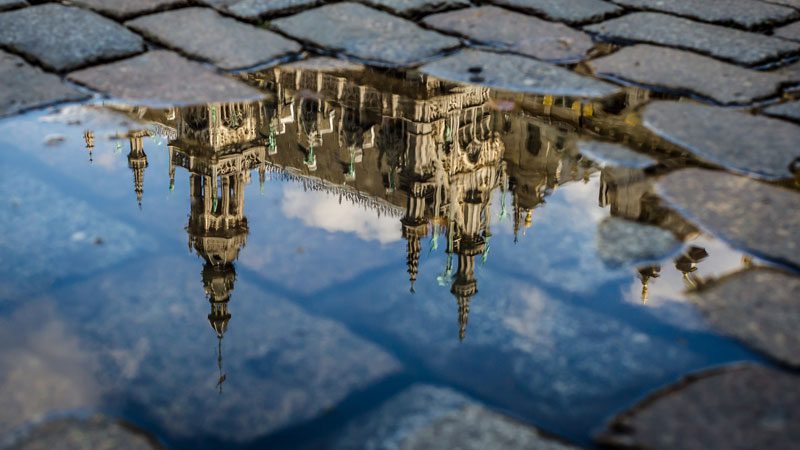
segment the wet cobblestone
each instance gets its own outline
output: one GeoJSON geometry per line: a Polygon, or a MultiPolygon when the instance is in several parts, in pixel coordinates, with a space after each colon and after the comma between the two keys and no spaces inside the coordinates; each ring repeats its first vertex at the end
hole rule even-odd
{"type": "Polygon", "coordinates": [[[692,50],[743,65],[754,65],[761,64],[800,50],[800,44],[777,38],[695,21],[659,13],[634,13],[584,28],[590,32],[595,33],[601,38],[618,41],[641,42],[692,50]]]}
{"type": "Polygon", "coordinates": [[[534,17],[491,6],[485,6],[432,15],[425,18],[424,23],[431,27],[450,33],[458,34],[478,43],[496,46],[503,49],[545,60],[556,61],[577,61],[585,58],[588,51],[593,45],[589,36],[564,25],[545,21],[534,17]],[[487,24],[502,24],[502,26],[487,26],[487,24]]]}
{"type": "Polygon", "coordinates": [[[89,96],[79,92],[75,89],[66,85],[56,76],[46,73],[35,67],[31,66],[19,57],[0,51],[0,77],[3,81],[3,85],[0,89],[0,117],[29,109],[63,101],[78,101],[89,96]]]}
{"type": "Polygon", "coordinates": [[[664,12],[692,18],[702,21],[723,24],[733,24],[746,28],[752,28],[776,22],[783,22],[799,16],[798,11],[791,8],[756,0],[719,0],[715,1],[699,0],[675,0],[663,1],[641,0],[613,0],[618,4],[629,7],[664,12]]]}
{"type": "Polygon", "coordinates": [[[139,56],[114,63],[83,70],[69,74],[70,79],[81,84],[113,96],[118,99],[153,105],[174,104],[195,104],[199,102],[218,102],[235,99],[242,101],[259,99],[263,96],[261,92],[249,87],[238,81],[224,77],[198,64],[187,60],[173,53],[165,51],[152,51],[139,56]]]}
{"type": "Polygon", "coordinates": [[[239,22],[233,19],[222,16],[208,8],[185,8],[179,10],[150,15],[127,22],[126,25],[153,40],[189,56],[210,62],[223,69],[230,70],[248,68],[269,62],[288,55],[295,55],[301,51],[301,45],[272,32],[239,22]],[[185,24],[176,28],[175,23],[185,24]]]}
{"type": "Polygon", "coordinates": [[[607,16],[615,14],[622,13],[622,9],[618,6],[610,2],[603,0],[575,0],[567,2],[560,0],[492,0],[492,3],[502,6],[506,6],[526,12],[540,15],[550,20],[557,21],[561,21],[572,24],[577,24],[601,20],[607,16]]]}
{"type": "Polygon", "coordinates": [[[321,7],[286,18],[273,21],[272,25],[285,33],[303,41],[382,65],[408,65],[424,61],[447,49],[458,47],[461,43],[457,39],[423,29],[411,22],[378,10],[354,3],[345,2],[321,7]]]}
{"type": "Polygon", "coordinates": [[[731,110],[689,103],[675,102],[659,102],[648,105],[643,114],[643,125],[654,133],[687,150],[700,160],[723,167],[728,170],[767,180],[791,179],[795,176],[790,167],[800,154],[797,144],[800,140],[800,127],[782,121],[731,110]],[[767,146],[762,144],[769,141],[767,146]]]}
{"type": "Polygon", "coordinates": [[[23,54],[56,71],[64,71],[103,61],[124,57],[143,51],[144,47],[142,39],[124,27],[106,18],[86,10],[54,4],[46,4],[0,14],[0,46],[8,48],[23,54]],[[76,28],[82,31],[76,33],[76,28]]]}
{"type": "Polygon", "coordinates": [[[105,15],[111,16],[117,19],[127,19],[139,15],[159,11],[164,9],[173,8],[187,4],[190,0],[138,0],[134,1],[126,0],[73,0],[72,3],[94,10],[105,15]]]}
{"type": "Polygon", "coordinates": [[[797,100],[770,106],[765,108],[763,112],[767,115],[791,120],[796,122],[800,122],[800,101],[797,100]]]}
{"type": "Polygon", "coordinates": [[[778,270],[765,269],[752,269],[744,272],[736,273],[698,291],[692,294],[691,299],[706,315],[714,328],[726,334],[734,337],[786,364],[800,367],[800,337],[796,332],[800,326],[800,278],[778,270]]]}
{"type": "Polygon", "coordinates": [[[782,84],[786,83],[786,77],[776,73],[766,73],[744,68],[690,52],[649,45],[641,44],[622,49],[608,56],[594,60],[590,64],[597,75],[626,80],[641,84],[647,84],[655,88],[697,94],[723,104],[745,104],[777,94],[782,84]]]}

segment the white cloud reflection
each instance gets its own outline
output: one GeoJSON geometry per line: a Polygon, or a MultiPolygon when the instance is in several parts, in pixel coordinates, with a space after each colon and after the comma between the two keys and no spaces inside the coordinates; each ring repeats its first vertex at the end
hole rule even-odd
{"type": "Polygon", "coordinates": [[[368,210],[344,200],[340,206],[338,197],[320,191],[305,191],[299,186],[288,186],[283,190],[282,209],[286,217],[299,219],[307,226],[325,230],[329,232],[340,232],[353,233],[362,240],[379,242],[384,245],[402,239],[400,221],[395,217],[383,216],[379,217],[375,211],[368,210]]]}

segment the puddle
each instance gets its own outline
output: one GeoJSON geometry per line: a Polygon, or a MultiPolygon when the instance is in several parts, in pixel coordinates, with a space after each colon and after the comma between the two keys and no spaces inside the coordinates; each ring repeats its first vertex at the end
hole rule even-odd
{"type": "Polygon", "coordinates": [[[655,95],[635,88],[603,101],[517,94],[451,83],[411,72],[373,71],[322,72],[300,64],[242,76],[270,96],[263,102],[156,109],[110,103],[68,105],[0,121],[3,211],[0,215],[0,321],[8,351],[0,356],[0,394],[10,402],[0,420],[0,433],[10,433],[51,416],[100,412],[132,422],[169,446],[190,448],[335,447],[347,425],[363,420],[392,395],[417,382],[455,388],[494,409],[583,445],[608,418],[647,394],[691,372],[733,361],[761,359],[742,345],[713,333],[685,297],[686,290],[758,262],[695,227],[662,204],[652,185],[660,174],[698,162],[641,128],[637,108],[655,95]],[[578,141],[620,142],[659,161],[646,171],[596,164],[579,155],[578,141]],[[612,218],[627,221],[633,240],[606,242],[600,230],[612,218]],[[677,243],[661,248],[643,232],[655,227],[677,243]]]}

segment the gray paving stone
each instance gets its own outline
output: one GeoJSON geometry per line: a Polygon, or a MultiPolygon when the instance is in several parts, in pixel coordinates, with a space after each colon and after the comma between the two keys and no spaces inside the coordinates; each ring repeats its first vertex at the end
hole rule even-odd
{"type": "Polygon", "coordinates": [[[800,0],[762,0],[769,3],[783,5],[793,7],[797,9],[800,9],[800,0]]]}
{"type": "Polygon", "coordinates": [[[641,44],[623,48],[611,55],[589,62],[597,76],[620,79],[644,85],[686,93],[698,94],[724,104],[749,104],[756,100],[777,94],[786,79],[779,74],[752,70],[686,51],[648,45],[641,44]]]}
{"type": "Polygon", "coordinates": [[[105,15],[111,16],[117,19],[124,19],[147,13],[150,13],[187,4],[189,0],[137,0],[133,1],[129,0],[71,0],[74,4],[94,10],[105,15]]]}
{"type": "Polygon", "coordinates": [[[24,438],[13,444],[11,448],[18,450],[44,450],[53,449],[76,450],[108,450],[112,449],[121,450],[155,450],[161,448],[157,443],[156,439],[119,422],[100,416],[95,416],[84,420],[71,418],[57,419],[38,426],[29,431],[24,438]]]}
{"type": "Polygon", "coordinates": [[[426,25],[447,32],[459,34],[480,43],[549,61],[576,61],[584,59],[588,51],[593,45],[591,38],[583,32],[577,31],[562,24],[544,21],[535,17],[492,6],[464,9],[428,16],[423,20],[426,25]]]}
{"type": "Polygon", "coordinates": [[[379,450],[395,449],[399,450],[448,449],[474,450],[497,449],[569,450],[577,448],[545,436],[534,428],[488,410],[481,404],[451,389],[429,385],[419,384],[410,387],[391,398],[366,415],[351,422],[331,446],[335,450],[340,450],[360,448],[379,450]]]}
{"type": "Polygon", "coordinates": [[[800,123],[800,100],[793,101],[770,106],[763,110],[763,113],[767,115],[792,120],[800,123]]]}
{"type": "Polygon", "coordinates": [[[275,33],[222,16],[212,9],[204,8],[185,8],[179,10],[150,15],[127,22],[126,25],[148,38],[189,56],[208,61],[225,70],[243,69],[273,61],[281,57],[300,52],[302,48],[299,44],[275,33]]]}
{"type": "Polygon", "coordinates": [[[75,101],[87,98],[88,96],[65,84],[57,76],[46,73],[41,70],[26,63],[22,58],[0,51],[0,92],[0,117],[20,112],[25,110],[63,101],[75,101]]]}
{"type": "Polygon", "coordinates": [[[438,12],[444,10],[470,6],[471,4],[469,0],[365,0],[364,3],[378,8],[387,9],[396,14],[408,16],[417,16],[421,14],[426,14],[438,12]]]}
{"type": "Polygon", "coordinates": [[[499,89],[528,93],[593,98],[605,97],[619,92],[620,88],[612,84],[581,75],[551,64],[520,56],[499,54],[485,51],[466,49],[455,54],[422,66],[419,70],[435,77],[467,83],[477,83],[499,89]]]}
{"type": "Polygon", "coordinates": [[[27,1],[23,0],[0,0],[0,11],[8,10],[22,7],[28,5],[27,1]]]}
{"type": "Polygon", "coordinates": [[[596,34],[603,39],[619,41],[641,42],[687,49],[737,63],[748,65],[755,65],[775,59],[800,50],[800,44],[779,38],[704,23],[659,13],[640,12],[631,14],[586,27],[585,30],[596,34]]]}
{"type": "Polygon", "coordinates": [[[725,25],[732,24],[747,28],[752,28],[772,23],[785,21],[797,16],[798,12],[791,8],[757,0],[670,0],[666,1],[638,0],[611,0],[616,3],[627,7],[669,13],[692,18],[707,22],[717,23],[725,25]]]}
{"type": "Polygon", "coordinates": [[[743,177],[724,173],[699,169],[686,169],[668,175],[658,182],[657,186],[660,194],[668,203],[697,225],[728,242],[733,246],[765,258],[800,267],[800,212],[797,207],[800,196],[798,192],[772,186],[743,177]]]}
{"type": "Polygon", "coordinates": [[[799,61],[792,64],[773,70],[773,72],[782,76],[789,82],[794,83],[800,83],[800,61],[799,61]]]}
{"type": "Polygon", "coordinates": [[[643,115],[643,125],[654,133],[687,150],[700,160],[723,167],[731,171],[767,180],[791,179],[794,175],[789,166],[800,156],[800,149],[797,145],[800,140],[800,127],[783,121],[726,109],[686,102],[657,102],[646,106],[643,115]]]}
{"type": "Polygon", "coordinates": [[[800,367],[800,336],[797,332],[800,326],[800,277],[769,269],[752,269],[728,276],[691,294],[690,298],[705,314],[713,327],[720,332],[734,337],[759,350],[787,364],[800,367]]]}
{"type": "Polygon", "coordinates": [[[800,21],[775,29],[774,31],[774,35],[780,37],[797,41],[800,41],[800,21]]]}
{"type": "Polygon", "coordinates": [[[68,77],[72,80],[109,95],[116,99],[135,103],[140,105],[159,106],[167,104],[172,105],[187,105],[203,103],[245,101],[262,98],[264,94],[236,80],[222,76],[197,63],[191,62],[169,51],[151,51],[139,56],[114,63],[70,73],[68,77]]]}
{"type": "Polygon", "coordinates": [[[765,448],[780,450],[795,449],[800,435],[800,397],[800,377],[773,369],[752,365],[746,365],[721,371],[717,370],[695,376],[657,393],[642,401],[631,410],[620,415],[611,423],[609,432],[599,438],[602,443],[627,448],[702,450],[711,449],[742,450],[765,448]]]}
{"type": "Polygon", "coordinates": [[[48,68],[58,71],[66,71],[95,63],[124,57],[144,51],[144,44],[141,38],[121,25],[90,11],[56,4],[46,4],[0,14],[0,46],[27,55],[48,68]]]}
{"type": "Polygon", "coordinates": [[[634,151],[623,145],[614,143],[597,141],[579,141],[578,146],[580,154],[599,165],[601,168],[610,167],[620,167],[634,169],[644,169],[659,164],[657,160],[644,154],[634,151]]]}
{"type": "Polygon", "coordinates": [[[180,258],[147,258],[66,288],[53,295],[66,305],[58,311],[68,323],[75,324],[84,349],[104,362],[97,375],[105,392],[114,397],[129,399],[172,439],[220,440],[232,443],[244,443],[279,429],[302,424],[333,409],[346,397],[377,382],[401,369],[398,361],[377,346],[355,335],[337,322],[309,314],[301,307],[272,291],[267,292],[253,285],[241,273],[237,278],[228,305],[230,317],[222,343],[223,371],[226,376],[221,396],[216,386],[219,378],[217,362],[218,339],[208,320],[210,305],[203,292],[202,259],[187,256],[180,258]]]}
{"type": "Polygon", "coordinates": [[[613,267],[618,267],[660,261],[677,252],[680,248],[680,242],[668,231],[658,227],[613,217],[609,217],[600,222],[597,229],[597,250],[600,257],[605,263],[613,267]]]}
{"type": "Polygon", "coordinates": [[[240,18],[248,20],[256,20],[262,18],[290,13],[322,4],[326,1],[324,0],[200,0],[200,2],[218,9],[222,11],[240,18]]]}
{"type": "Polygon", "coordinates": [[[523,11],[541,15],[551,20],[565,22],[572,24],[586,23],[600,20],[609,15],[621,13],[623,9],[605,0],[573,0],[569,1],[559,0],[491,0],[494,4],[515,8],[523,11]]]}
{"type": "Polygon", "coordinates": [[[459,46],[459,40],[431,31],[423,29],[411,22],[378,10],[354,3],[346,2],[320,7],[285,18],[273,21],[272,25],[287,34],[322,47],[346,54],[375,64],[401,66],[422,62],[445,50],[459,46]]]}

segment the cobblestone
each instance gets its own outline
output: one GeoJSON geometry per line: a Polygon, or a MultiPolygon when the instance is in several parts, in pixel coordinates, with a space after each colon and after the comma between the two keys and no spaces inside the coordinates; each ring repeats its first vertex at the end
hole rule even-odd
{"type": "Polygon", "coordinates": [[[608,217],[598,225],[597,234],[597,250],[600,257],[605,263],[613,267],[619,267],[625,265],[641,264],[651,262],[656,262],[666,258],[680,249],[680,242],[668,231],[658,227],[614,217],[608,217]]]}
{"type": "Polygon", "coordinates": [[[554,61],[577,61],[585,58],[586,54],[593,44],[589,36],[584,33],[572,29],[562,24],[549,22],[533,17],[492,6],[465,9],[429,16],[424,19],[424,23],[434,28],[447,32],[459,34],[480,43],[545,60],[554,61]]]}
{"type": "Polygon", "coordinates": [[[419,69],[423,72],[440,78],[467,83],[477,83],[499,89],[528,93],[593,98],[605,97],[619,92],[620,88],[611,84],[574,73],[560,67],[547,63],[520,56],[506,55],[477,50],[468,49],[425,65],[419,69]]]}
{"type": "Polygon", "coordinates": [[[140,15],[187,4],[189,0],[138,0],[134,1],[128,0],[73,0],[72,3],[94,10],[105,15],[111,16],[117,19],[125,19],[140,15]]]}
{"type": "Polygon", "coordinates": [[[248,68],[269,62],[291,54],[297,54],[302,50],[300,45],[275,33],[248,25],[220,15],[213,10],[205,8],[187,8],[146,16],[125,23],[130,27],[148,38],[192,57],[208,61],[223,69],[231,70],[248,68]]]}
{"type": "Polygon", "coordinates": [[[780,37],[797,41],[800,41],[800,22],[794,22],[794,23],[778,28],[774,31],[774,35],[780,37]]]}
{"type": "Polygon", "coordinates": [[[46,67],[59,71],[66,71],[102,61],[116,59],[144,51],[144,44],[141,38],[117,23],[87,10],[55,4],[46,4],[0,14],[0,47],[5,47],[34,59],[46,67]]]}
{"type": "Polygon", "coordinates": [[[634,151],[623,145],[609,142],[591,141],[582,141],[578,143],[579,151],[583,156],[599,165],[601,168],[608,167],[621,167],[633,169],[644,169],[655,165],[659,162],[650,156],[634,151]]]}
{"type": "Polygon", "coordinates": [[[800,336],[797,332],[800,326],[800,278],[779,271],[768,269],[753,269],[731,275],[692,294],[691,299],[705,314],[715,329],[741,340],[747,344],[781,361],[800,368],[800,336]]]}
{"type": "Polygon", "coordinates": [[[695,21],[658,13],[641,12],[626,15],[622,17],[586,27],[586,30],[608,40],[640,42],[687,49],[744,65],[758,65],[800,50],[800,44],[782,39],[695,21]]]}
{"type": "Polygon", "coordinates": [[[800,140],[800,127],[783,121],[731,110],[690,103],[668,102],[657,102],[646,106],[643,115],[644,126],[665,139],[687,150],[703,161],[723,167],[731,171],[767,180],[789,179],[795,176],[789,167],[800,155],[800,149],[797,145],[800,140]]]}
{"type": "Polygon", "coordinates": [[[723,24],[733,24],[747,28],[753,28],[776,22],[782,22],[798,16],[798,12],[791,8],[757,0],[673,0],[663,1],[641,0],[613,0],[614,2],[627,7],[664,12],[692,18],[707,22],[723,24]]]}
{"type": "Polygon", "coordinates": [[[792,120],[796,122],[800,122],[800,100],[793,101],[770,106],[763,110],[764,114],[771,116],[792,120]]]}
{"type": "Polygon", "coordinates": [[[287,34],[302,40],[379,65],[402,66],[422,62],[447,49],[458,47],[461,43],[457,39],[423,29],[411,22],[378,10],[358,4],[346,2],[321,7],[272,22],[272,25],[287,34]]]}
{"type": "Polygon", "coordinates": [[[608,56],[592,61],[590,65],[597,75],[621,79],[658,88],[697,94],[714,100],[723,104],[749,104],[756,100],[777,94],[786,78],[777,73],[761,72],[726,63],[704,56],[685,51],[641,44],[622,49],[608,56]]]}
{"type": "Polygon", "coordinates": [[[214,102],[254,100],[263,97],[262,93],[238,81],[219,75],[197,63],[189,61],[173,53],[165,51],[152,51],[133,58],[68,74],[70,79],[121,100],[131,101],[146,105],[185,105],[214,102]]]}
{"type": "Polygon", "coordinates": [[[751,365],[698,375],[654,394],[614,420],[611,425],[611,431],[601,437],[601,442],[627,448],[702,450],[714,448],[733,450],[764,448],[787,450],[795,448],[800,435],[800,429],[796,425],[800,420],[800,378],[777,370],[751,365]]]}
{"type": "Polygon", "coordinates": [[[798,193],[786,189],[772,186],[743,177],[729,174],[698,169],[685,169],[668,175],[658,182],[657,186],[660,193],[665,200],[690,220],[736,247],[768,259],[800,267],[800,214],[797,209],[798,193]]]}
{"type": "Polygon", "coordinates": [[[53,449],[76,450],[155,450],[160,448],[155,439],[120,423],[101,416],[96,416],[85,420],[68,418],[55,420],[38,426],[30,431],[23,439],[15,443],[12,448],[19,450],[44,450],[53,449]]]}
{"type": "Polygon", "coordinates": [[[389,10],[396,14],[408,16],[413,16],[432,13],[444,10],[470,6],[470,0],[366,0],[363,2],[375,7],[389,10]]]}
{"type": "Polygon", "coordinates": [[[501,449],[569,450],[575,447],[544,436],[537,430],[487,409],[479,403],[451,389],[427,385],[417,384],[394,396],[365,417],[349,424],[332,448],[336,450],[342,450],[358,448],[421,450],[455,449],[468,450],[501,449]]]}
{"type": "Polygon", "coordinates": [[[46,73],[35,67],[31,66],[19,57],[0,51],[0,91],[0,117],[20,112],[25,110],[63,101],[74,101],[83,99],[88,96],[81,93],[75,89],[64,84],[58,77],[46,73]]]}
{"type": "Polygon", "coordinates": [[[0,11],[8,10],[21,7],[28,5],[27,1],[23,0],[0,0],[0,11]]]}
{"type": "Polygon", "coordinates": [[[230,14],[242,19],[253,21],[262,18],[286,14],[322,4],[326,0],[200,0],[200,2],[218,9],[223,12],[230,14]]]}
{"type": "Polygon", "coordinates": [[[574,0],[567,2],[560,0],[492,0],[492,3],[517,9],[529,13],[541,15],[550,20],[558,21],[573,24],[577,24],[601,20],[607,16],[622,12],[621,8],[605,0],[574,0]]]}

